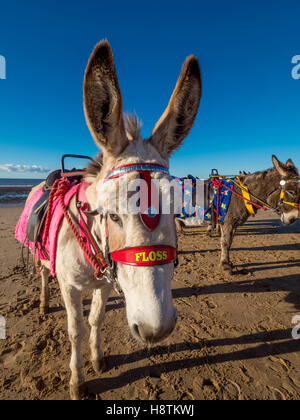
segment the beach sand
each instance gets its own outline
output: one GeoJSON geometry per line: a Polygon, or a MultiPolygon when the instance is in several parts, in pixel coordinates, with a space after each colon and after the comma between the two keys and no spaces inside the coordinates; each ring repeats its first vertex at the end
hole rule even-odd
{"type": "MultiPolygon", "coordinates": [[[[258,216],[239,229],[233,245],[232,260],[239,270],[232,275],[222,273],[218,268],[219,256],[219,238],[206,238],[203,228],[199,234],[179,235],[180,262],[172,286],[175,305],[178,311],[178,324],[172,336],[163,343],[148,349],[143,348],[131,338],[127,324],[123,298],[113,295],[108,303],[106,316],[102,329],[102,341],[108,364],[107,370],[101,377],[93,372],[89,359],[88,334],[83,347],[84,361],[84,372],[91,394],[100,394],[102,399],[167,399],[182,400],[205,399],[300,399],[300,341],[292,338],[292,318],[300,313],[300,222],[290,227],[282,227],[279,220],[269,213],[258,216]]],[[[14,228],[21,211],[20,207],[0,208],[0,314],[7,319],[7,339],[0,341],[0,399],[68,399],[70,345],[67,337],[66,314],[61,302],[59,289],[55,278],[50,281],[52,312],[46,316],[39,316],[39,300],[40,282],[37,276],[30,280],[20,265],[20,245],[14,238],[14,228]]],[[[91,294],[85,292],[84,299],[85,320],[89,312],[91,294]]]]}
{"type": "Polygon", "coordinates": [[[20,259],[21,251],[21,247],[19,242],[15,240],[14,236],[15,228],[16,223],[22,211],[23,207],[19,206],[14,206],[10,207],[0,207],[0,276],[4,276],[11,272],[16,265],[18,260],[20,259]]]}

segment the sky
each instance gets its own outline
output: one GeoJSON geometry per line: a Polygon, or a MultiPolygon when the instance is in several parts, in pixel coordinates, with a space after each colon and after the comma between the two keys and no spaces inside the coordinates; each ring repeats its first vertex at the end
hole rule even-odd
{"type": "Polygon", "coordinates": [[[6,79],[0,79],[0,177],[33,178],[44,178],[48,171],[59,168],[61,155],[70,153],[94,156],[98,150],[87,128],[83,114],[82,87],[84,71],[90,54],[98,41],[107,37],[112,46],[124,104],[124,111],[136,112],[143,123],[142,135],[147,138],[168,103],[186,56],[194,54],[198,57],[202,74],[203,94],[197,118],[193,128],[183,145],[171,158],[171,170],[174,175],[208,177],[213,167],[223,174],[235,174],[240,170],[251,171],[262,170],[272,166],[271,155],[276,154],[283,162],[291,157],[300,168],[300,79],[292,78],[292,58],[300,53],[300,0],[243,0],[151,1],[110,2],[86,0],[82,2],[64,1],[11,1],[0,4],[0,55],[6,59],[6,79]]]}

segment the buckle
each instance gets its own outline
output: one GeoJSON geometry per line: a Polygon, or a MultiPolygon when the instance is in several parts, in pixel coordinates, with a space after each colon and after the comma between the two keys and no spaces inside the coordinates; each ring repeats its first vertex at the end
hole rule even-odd
{"type": "Polygon", "coordinates": [[[120,295],[122,294],[122,290],[118,283],[116,278],[112,272],[111,272],[110,268],[106,267],[105,269],[101,270],[100,269],[102,276],[100,277],[96,277],[97,280],[105,280],[105,281],[113,286],[113,288],[118,295],[120,295]]]}

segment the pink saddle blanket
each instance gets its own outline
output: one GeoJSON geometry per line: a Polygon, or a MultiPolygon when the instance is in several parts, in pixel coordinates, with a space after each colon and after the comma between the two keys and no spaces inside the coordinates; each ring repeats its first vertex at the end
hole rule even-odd
{"type": "MultiPolygon", "coordinates": [[[[48,238],[44,238],[44,226],[42,229],[40,237],[44,245],[44,250],[39,241],[36,245],[32,242],[31,242],[26,238],[27,222],[32,209],[37,202],[41,197],[43,193],[43,186],[37,190],[27,202],[18,222],[15,231],[15,238],[23,244],[31,249],[32,252],[35,252],[35,258],[50,261],[51,273],[54,277],[56,271],[55,267],[57,238],[60,226],[64,216],[58,197],[53,203],[52,214],[48,238]],[[48,255],[45,255],[45,250],[48,255]]],[[[71,186],[64,196],[64,203],[67,208],[71,200],[76,193],[79,200],[86,204],[85,210],[89,209],[88,208],[85,191],[89,185],[83,180],[81,183],[71,186]]],[[[83,229],[80,229],[80,233],[83,238],[86,236],[83,231],[83,229]]],[[[84,216],[86,224],[87,222],[87,216],[84,216]]],[[[82,226],[82,222],[80,220],[80,226],[82,226]]],[[[88,245],[88,241],[86,241],[87,247],[88,245]]]]}

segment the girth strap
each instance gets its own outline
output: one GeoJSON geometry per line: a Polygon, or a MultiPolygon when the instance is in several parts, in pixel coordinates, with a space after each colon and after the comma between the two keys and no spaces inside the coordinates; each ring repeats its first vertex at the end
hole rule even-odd
{"type": "Polygon", "coordinates": [[[251,205],[251,200],[248,188],[243,184],[239,176],[235,177],[237,178],[240,184],[242,192],[243,198],[244,196],[244,201],[246,208],[250,215],[255,215],[255,213],[252,203],[251,205]]]}

